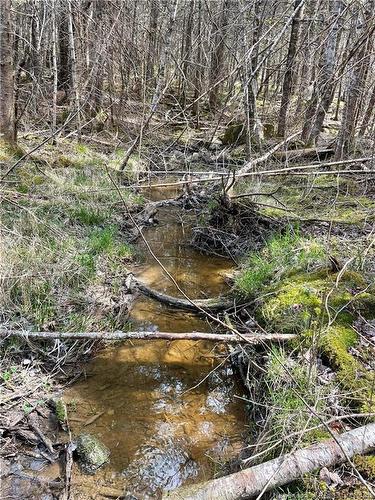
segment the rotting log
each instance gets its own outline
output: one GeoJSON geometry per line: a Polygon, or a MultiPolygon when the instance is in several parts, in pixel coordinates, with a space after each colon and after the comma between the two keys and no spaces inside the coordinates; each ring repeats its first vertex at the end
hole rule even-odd
{"type": "Polygon", "coordinates": [[[122,331],[108,332],[60,332],[38,331],[29,331],[6,329],[0,329],[0,338],[17,337],[44,340],[52,340],[56,339],[63,340],[102,340],[106,341],[135,340],[166,340],[170,341],[181,340],[206,341],[233,343],[243,343],[260,344],[264,342],[283,342],[291,340],[295,338],[296,334],[242,334],[238,336],[234,334],[217,334],[205,332],[190,332],[176,333],[166,332],[132,331],[126,332],[122,331]]]}
{"type": "Polygon", "coordinates": [[[214,312],[226,309],[233,308],[234,304],[233,299],[222,297],[202,299],[192,299],[191,301],[184,299],[171,296],[155,290],[149,287],[142,282],[131,276],[130,282],[129,286],[130,290],[138,290],[145,295],[171,307],[187,310],[197,311],[202,310],[214,312]]]}
{"type": "Polygon", "coordinates": [[[375,422],[366,425],[341,434],[334,439],[328,439],[317,444],[306,447],[280,457],[227,476],[195,485],[182,488],[166,493],[163,497],[172,500],[233,500],[251,498],[296,480],[306,474],[324,467],[328,467],[342,463],[353,457],[354,455],[367,453],[375,448],[375,422]]]}

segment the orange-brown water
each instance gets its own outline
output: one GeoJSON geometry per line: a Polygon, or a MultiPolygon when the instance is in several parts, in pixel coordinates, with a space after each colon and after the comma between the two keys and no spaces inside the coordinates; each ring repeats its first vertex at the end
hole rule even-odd
{"type": "MultiPolygon", "coordinates": [[[[84,476],[75,465],[72,485],[75,498],[104,498],[105,494],[126,491],[127,498],[158,498],[162,491],[174,488],[188,481],[198,481],[212,477],[222,464],[238,455],[241,448],[245,421],[242,403],[234,397],[242,391],[236,384],[230,366],[223,362],[228,354],[223,347],[210,343],[177,340],[173,342],[157,341],[126,342],[103,350],[86,367],[86,376],[66,391],[64,397],[70,408],[72,433],[89,432],[97,436],[111,451],[111,462],[93,476],[84,476]],[[93,423],[86,425],[95,415],[100,415],[93,423]]],[[[204,256],[187,246],[188,229],[181,224],[180,215],[173,206],[158,211],[159,225],[145,230],[145,235],[156,255],[177,280],[186,293],[193,298],[218,295],[225,290],[223,274],[231,269],[231,263],[223,259],[204,256]]],[[[134,328],[175,332],[190,331],[210,331],[210,326],[205,320],[186,312],[168,308],[150,299],[140,297],[131,313],[134,328]]],[[[144,262],[133,270],[136,276],[155,289],[174,295],[180,294],[148,252],[144,252],[144,262]]]]}

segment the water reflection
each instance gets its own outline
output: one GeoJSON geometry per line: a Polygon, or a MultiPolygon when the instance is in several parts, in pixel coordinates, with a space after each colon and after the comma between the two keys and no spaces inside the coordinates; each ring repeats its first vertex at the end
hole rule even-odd
{"type": "MultiPolygon", "coordinates": [[[[234,395],[238,389],[234,382],[230,368],[223,365],[214,372],[220,347],[210,343],[182,341],[167,342],[163,341],[137,342],[129,341],[101,352],[87,367],[87,378],[78,382],[65,393],[65,399],[70,405],[72,433],[90,432],[98,436],[111,450],[111,463],[94,477],[83,476],[76,468],[74,472],[73,489],[76,498],[88,498],[89,492],[108,485],[125,490],[129,498],[157,498],[162,489],[173,489],[184,482],[211,478],[217,463],[226,461],[237,454],[241,445],[241,433],[244,428],[244,415],[241,403],[235,400],[234,395]],[[86,425],[93,415],[100,415],[93,423],[86,425]]],[[[158,216],[161,225],[145,230],[146,237],[156,254],[189,295],[194,298],[220,294],[225,288],[222,274],[231,268],[230,261],[203,256],[186,245],[189,230],[178,223],[179,214],[166,207],[158,216]]],[[[141,298],[135,306],[131,316],[135,327],[175,332],[190,331],[209,331],[210,327],[206,321],[192,314],[167,308],[147,298],[141,298]]],[[[172,295],[179,295],[174,285],[168,280],[154,260],[146,253],[142,266],[135,270],[135,274],[150,286],[172,295]]]]}

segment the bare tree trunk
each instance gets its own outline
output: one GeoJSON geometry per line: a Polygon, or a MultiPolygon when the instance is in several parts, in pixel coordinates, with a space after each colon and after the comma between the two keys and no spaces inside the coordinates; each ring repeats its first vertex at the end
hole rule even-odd
{"type": "Polygon", "coordinates": [[[199,96],[201,95],[202,87],[202,22],[202,0],[198,0],[198,16],[197,39],[197,54],[193,76],[194,100],[192,108],[192,113],[195,118],[195,126],[198,130],[199,126],[199,96]]]}
{"type": "Polygon", "coordinates": [[[72,4],[71,0],[68,0],[68,19],[69,41],[70,52],[71,68],[71,75],[72,87],[74,94],[75,111],[77,114],[77,129],[79,141],[81,136],[81,124],[80,101],[79,90],[77,78],[77,64],[75,44],[73,24],[73,19],[72,4]]]}
{"type": "Polygon", "coordinates": [[[69,29],[67,12],[62,4],[57,16],[58,36],[58,53],[59,57],[58,72],[58,90],[63,90],[67,93],[69,92],[71,85],[71,70],[69,50],[69,29]]]}
{"type": "Polygon", "coordinates": [[[158,17],[159,11],[158,0],[150,0],[150,9],[148,47],[147,57],[146,64],[146,86],[148,91],[153,90],[156,84],[155,77],[155,65],[156,61],[157,49],[156,45],[157,41],[158,17]]]}
{"type": "Polygon", "coordinates": [[[252,143],[254,142],[260,151],[262,140],[258,119],[256,97],[257,99],[258,89],[257,73],[254,73],[258,60],[258,48],[257,44],[260,36],[260,11],[261,1],[257,0],[254,6],[254,17],[252,35],[252,46],[256,46],[253,51],[250,64],[246,55],[249,49],[247,41],[246,26],[244,28],[244,49],[245,55],[243,75],[244,103],[246,134],[246,157],[249,162],[252,152],[252,143]]]}
{"type": "Polygon", "coordinates": [[[189,71],[191,63],[192,35],[194,15],[195,0],[189,0],[190,6],[186,27],[185,32],[186,33],[183,54],[182,73],[182,77],[181,102],[183,108],[186,104],[186,94],[189,89],[189,79],[190,73],[189,71]]]}
{"type": "Polygon", "coordinates": [[[365,135],[367,129],[374,109],[375,107],[375,83],[367,106],[366,111],[361,124],[360,133],[361,135],[365,135]]]}
{"type": "Polygon", "coordinates": [[[170,15],[163,51],[161,56],[157,80],[157,85],[154,92],[151,104],[150,112],[145,120],[141,125],[139,133],[127,151],[124,159],[120,167],[120,171],[124,170],[131,156],[136,148],[139,144],[144,133],[153,117],[158,105],[166,90],[166,81],[165,77],[167,64],[170,53],[170,49],[172,34],[177,12],[178,0],[173,0],[170,6],[170,15]]]}
{"type": "Polygon", "coordinates": [[[332,12],[333,24],[327,39],[325,43],[321,63],[321,67],[314,88],[313,95],[307,107],[305,121],[302,132],[301,138],[307,144],[311,144],[316,142],[321,132],[326,114],[332,102],[335,87],[334,72],[336,61],[336,53],[337,41],[339,30],[338,20],[340,16],[342,5],[342,0],[333,0],[332,7],[332,12]]]}
{"type": "MultiPolygon", "coordinates": [[[[57,128],[57,102],[58,80],[57,52],[57,34],[56,11],[56,1],[52,0],[52,50],[53,72],[53,97],[52,120],[52,133],[54,134],[57,128]]],[[[56,137],[54,136],[52,140],[52,144],[56,144],[56,137]]]]}
{"type": "Polygon", "coordinates": [[[363,454],[372,450],[375,446],[375,422],[341,434],[335,439],[330,439],[307,447],[230,475],[192,486],[178,489],[165,494],[163,498],[183,500],[229,500],[248,499],[289,483],[300,478],[304,475],[318,469],[342,463],[358,454],[363,454]]]}
{"type": "Polygon", "coordinates": [[[359,108],[361,96],[365,83],[368,71],[369,60],[371,52],[375,27],[373,24],[373,11],[375,2],[371,0],[368,4],[364,15],[364,19],[358,19],[358,27],[364,26],[359,37],[366,36],[361,46],[356,52],[352,68],[350,73],[346,100],[343,115],[341,127],[337,141],[335,155],[335,159],[339,160],[345,157],[355,146],[355,136],[359,113],[359,108]]]}
{"type": "Polygon", "coordinates": [[[285,137],[287,114],[290,102],[296,70],[295,65],[295,57],[296,55],[301,21],[303,17],[303,11],[304,7],[302,1],[304,0],[295,0],[294,8],[295,10],[295,14],[292,23],[286,65],[286,69],[283,82],[282,99],[279,113],[278,126],[278,136],[285,137]]]}
{"type": "Polygon", "coordinates": [[[214,41],[214,48],[211,59],[210,76],[210,83],[209,102],[211,110],[216,110],[217,106],[219,87],[218,82],[220,79],[220,74],[222,69],[226,34],[226,28],[228,20],[230,0],[223,0],[221,9],[221,16],[219,26],[216,27],[216,35],[214,41]]]}
{"type": "Polygon", "coordinates": [[[11,0],[2,0],[0,3],[0,138],[6,142],[11,144],[16,141],[14,107],[14,80],[13,57],[13,47],[11,19],[11,0]]]}

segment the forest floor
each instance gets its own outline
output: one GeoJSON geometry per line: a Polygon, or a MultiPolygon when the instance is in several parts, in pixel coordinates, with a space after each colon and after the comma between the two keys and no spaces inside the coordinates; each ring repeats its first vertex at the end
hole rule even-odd
{"type": "MultiPolygon", "coordinates": [[[[245,400],[250,423],[249,443],[238,466],[252,465],[368,421],[375,413],[373,398],[375,346],[375,249],[374,240],[375,206],[375,182],[364,176],[324,175],[269,177],[237,182],[230,206],[222,204],[221,185],[187,184],[182,204],[193,213],[196,221],[191,244],[207,252],[232,258],[237,267],[231,280],[231,296],[244,304],[223,318],[242,332],[250,330],[298,334],[297,340],[285,346],[243,348],[236,362],[249,395],[245,400]]],[[[124,267],[137,260],[137,230],[130,219],[129,211],[140,226],[156,222],[147,209],[143,188],[131,186],[146,178],[155,184],[181,179],[175,172],[187,169],[215,172],[243,162],[242,148],[229,148],[223,155],[218,144],[197,143],[187,146],[182,137],[157,147],[150,145],[142,160],[134,156],[120,182],[116,171],[125,152],[120,148],[109,154],[106,146],[66,140],[44,146],[7,176],[2,186],[1,227],[1,330],[86,331],[128,330],[128,317],[131,300],[124,282],[124,267]],[[149,163],[157,171],[153,177],[144,173],[149,163]],[[160,162],[160,150],[166,151],[160,162]]],[[[66,426],[66,408],[59,398],[63,387],[81,375],[83,362],[100,348],[98,342],[37,342],[9,337],[1,341],[1,389],[2,475],[11,495],[20,490],[35,498],[44,489],[50,496],[68,494],[70,452],[60,433],[66,426]],[[41,461],[55,462],[59,455],[66,457],[65,478],[58,474],[46,482],[23,473],[24,464],[32,461],[36,471],[41,461]]],[[[375,456],[355,458],[355,468],[345,465],[334,471],[321,471],[273,494],[273,498],[372,498],[363,483],[375,478],[375,456]]],[[[3,172],[18,158],[4,149],[0,149],[0,161],[3,172]]],[[[29,135],[19,144],[30,149],[37,139],[29,135]]],[[[276,163],[276,158],[267,165],[268,170],[276,163]]],[[[176,199],[182,191],[176,185],[176,199]]]]}

